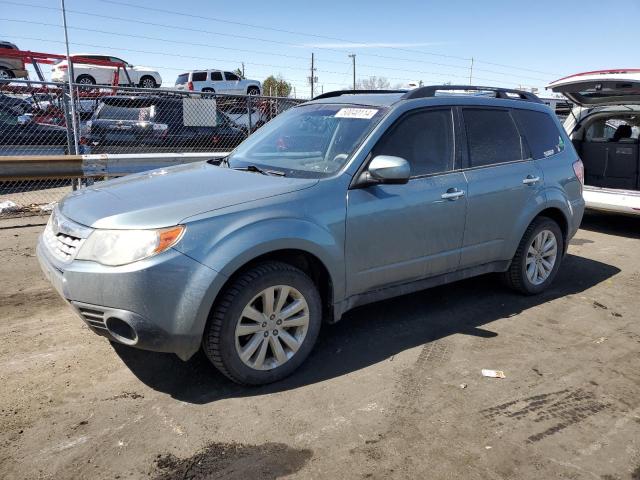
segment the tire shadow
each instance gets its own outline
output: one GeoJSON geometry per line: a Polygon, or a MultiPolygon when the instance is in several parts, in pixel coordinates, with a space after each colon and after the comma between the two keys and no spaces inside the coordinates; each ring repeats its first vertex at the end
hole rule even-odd
{"type": "Polygon", "coordinates": [[[518,314],[528,309],[564,296],[582,292],[621,272],[618,268],[601,262],[570,254],[567,255],[551,289],[538,296],[525,296],[512,292],[501,285],[496,276],[482,276],[369,305],[350,311],[337,325],[323,325],[317,344],[309,358],[293,375],[282,381],[262,387],[245,387],[234,384],[215,369],[201,352],[187,362],[180,361],[175,355],[143,351],[117,344],[112,344],[116,352],[129,369],[146,385],[182,401],[198,404],[210,403],[223,398],[257,396],[301,387],[344,375],[367,367],[401,352],[458,333],[479,336],[489,341],[497,335],[481,327],[494,321],[518,314]]]}

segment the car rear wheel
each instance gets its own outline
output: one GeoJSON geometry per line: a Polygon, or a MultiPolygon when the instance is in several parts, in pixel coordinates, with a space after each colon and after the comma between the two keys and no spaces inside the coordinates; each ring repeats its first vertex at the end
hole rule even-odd
{"type": "Polygon", "coordinates": [[[225,289],[213,309],[203,340],[203,350],[212,363],[226,376],[237,383],[253,385],[267,384],[284,378],[292,373],[307,357],[315,344],[321,325],[321,300],[315,284],[304,272],[286,263],[272,261],[260,264],[243,273],[225,289]]]}
{"type": "Polygon", "coordinates": [[[516,290],[528,295],[538,294],[547,289],[553,281],[560,266],[564,250],[564,241],[561,229],[555,221],[546,217],[538,217],[528,227],[519,245],[508,271],[503,275],[507,285],[516,290]]]}
{"type": "Polygon", "coordinates": [[[157,84],[154,78],[150,76],[143,76],[140,81],[139,86],[139,87],[144,88],[157,88],[157,84]]]}
{"type": "Polygon", "coordinates": [[[0,81],[4,81],[9,80],[15,78],[14,74],[11,70],[4,67],[0,67],[0,81]]]}
{"type": "Polygon", "coordinates": [[[96,81],[93,77],[89,75],[84,74],[79,76],[76,79],[76,83],[82,86],[83,89],[88,90],[90,89],[89,86],[95,85],[96,81]]]}

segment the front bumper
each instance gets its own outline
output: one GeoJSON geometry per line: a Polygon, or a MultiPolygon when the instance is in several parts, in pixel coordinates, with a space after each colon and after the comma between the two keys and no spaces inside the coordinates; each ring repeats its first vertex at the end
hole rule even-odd
{"type": "Polygon", "coordinates": [[[40,236],[36,252],[38,260],[45,275],[58,292],[93,331],[114,341],[142,349],[174,353],[184,360],[190,358],[199,348],[210,308],[217,293],[226,280],[224,276],[172,248],[156,256],[128,265],[117,267],[109,267],[92,262],[75,260],[63,266],[52,256],[40,236]]]}
{"type": "Polygon", "coordinates": [[[640,191],[601,188],[597,187],[585,186],[583,193],[587,209],[606,212],[619,213],[630,215],[640,215],[640,191]]]}

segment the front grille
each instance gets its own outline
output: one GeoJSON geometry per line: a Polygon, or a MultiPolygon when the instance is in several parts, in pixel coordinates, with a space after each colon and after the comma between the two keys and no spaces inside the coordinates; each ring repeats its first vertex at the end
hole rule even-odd
{"type": "Polygon", "coordinates": [[[106,312],[93,308],[88,308],[79,306],[75,306],[78,310],[84,321],[98,333],[108,335],[108,330],[106,326],[104,317],[106,312]]]}
{"type": "Polygon", "coordinates": [[[82,240],[81,238],[70,235],[60,232],[56,234],[52,231],[51,224],[48,224],[44,232],[43,238],[49,250],[54,256],[54,257],[63,262],[68,262],[74,259],[78,249],[82,240]]]}
{"type": "Polygon", "coordinates": [[[91,228],[78,224],[66,218],[60,214],[57,207],[55,207],[45,229],[42,236],[43,242],[47,249],[54,259],[66,264],[74,260],[82,244],[92,231],[91,228]]]}

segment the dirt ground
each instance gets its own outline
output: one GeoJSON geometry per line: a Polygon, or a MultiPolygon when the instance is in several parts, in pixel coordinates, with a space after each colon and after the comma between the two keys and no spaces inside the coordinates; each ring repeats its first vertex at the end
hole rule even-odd
{"type": "Polygon", "coordinates": [[[529,299],[505,290],[493,276],[478,278],[373,305],[352,312],[339,324],[324,328],[317,348],[303,367],[287,381],[261,388],[240,388],[220,375],[199,355],[185,364],[172,355],[149,353],[116,346],[90,332],[42,278],[33,252],[37,234],[44,228],[42,217],[0,221],[0,479],[132,478],[179,479],[369,478],[472,479],[640,479],[640,219],[589,215],[574,240],[552,291],[529,299]],[[506,379],[483,378],[481,368],[504,369],[506,379]]]}

